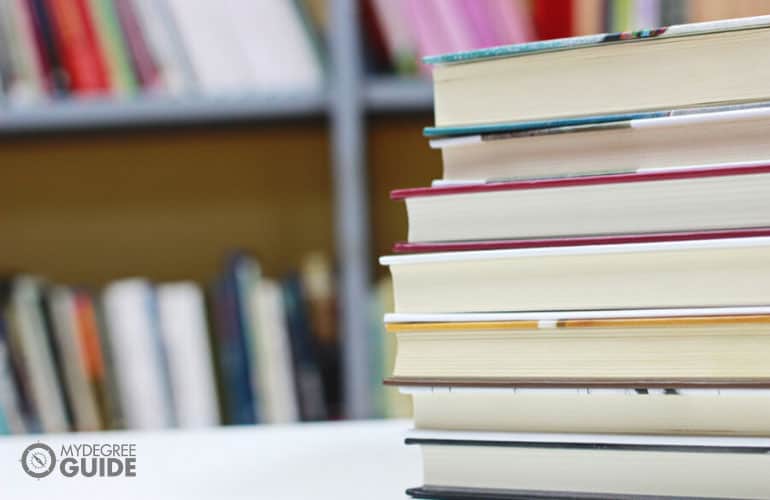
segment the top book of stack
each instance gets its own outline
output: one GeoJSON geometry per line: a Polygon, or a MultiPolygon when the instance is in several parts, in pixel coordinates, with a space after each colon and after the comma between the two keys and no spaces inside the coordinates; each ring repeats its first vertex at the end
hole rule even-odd
{"type": "Polygon", "coordinates": [[[770,74],[770,15],[750,18],[674,26],[628,33],[606,34],[544,41],[429,57],[425,61],[434,66],[435,127],[425,128],[428,136],[458,135],[605,122],[635,118],[661,116],[671,110],[756,102],[770,100],[770,89],[766,84],[770,74]]]}

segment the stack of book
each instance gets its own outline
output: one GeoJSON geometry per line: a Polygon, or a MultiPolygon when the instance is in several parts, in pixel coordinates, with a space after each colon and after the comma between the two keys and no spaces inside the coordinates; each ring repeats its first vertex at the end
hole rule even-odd
{"type": "Polygon", "coordinates": [[[770,463],[770,150],[764,135],[770,124],[770,90],[762,83],[770,74],[770,60],[760,48],[770,42],[770,16],[503,47],[434,57],[436,126],[425,130],[444,157],[445,177],[428,188],[397,190],[391,196],[406,203],[409,220],[409,241],[395,245],[396,255],[381,258],[393,276],[396,312],[385,316],[386,329],[397,337],[398,351],[390,384],[412,395],[416,428],[406,442],[422,447],[425,484],[407,492],[415,498],[619,498],[644,496],[769,498],[770,488],[762,473],[770,463]]]}

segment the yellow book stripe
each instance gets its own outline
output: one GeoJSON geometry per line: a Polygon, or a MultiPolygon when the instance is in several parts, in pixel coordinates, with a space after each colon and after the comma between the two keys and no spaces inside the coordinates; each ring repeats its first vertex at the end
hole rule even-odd
{"type": "MultiPolygon", "coordinates": [[[[627,327],[648,328],[711,326],[743,324],[770,324],[770,315],[737,315],[734,316],[661,317],[645,318],[622,318],[582,319],[560,320],[554,323],[557,328],[622,328],[627,327]]],[[[539,322],[534,320],[514,321],[451,322],[421,323],[385,323],[386,331],[391,332],[457,331],[522,330],[528,330],[539,329],[539,322]]],[[[553,322],[548,323],[553,326],[553,322]]]]}

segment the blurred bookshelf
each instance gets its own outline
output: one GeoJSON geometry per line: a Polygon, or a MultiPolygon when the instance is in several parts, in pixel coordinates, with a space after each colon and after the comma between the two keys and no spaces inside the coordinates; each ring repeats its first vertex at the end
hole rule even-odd
{"type": "MultiPolygon", "coordinates": [[[[219,96],[145,96],[127,100],[117,100],[109,98],[96,98],[80,100],[64,100],[0,110],[0,134],[14,134],[36,132],[56,132],[101,129],[117,129],[134,127],[196,125],[318,118],[329,115],[332,101],[325,91],[268,95],[250,94],[219,96]]],[[[374,77],[364,80],[362,105],[362,113],[429,113],[432,109],[432,88],[429,82],[422,79],[394,77],[374,77]]]]}
{"type": "MultiPolygon", "coordinates": [[[[392,45],[404,33],[373,33],[371,17],[397,3],[412,9],[408,16],[432,18],[430,1],[348,0],[296,1],[310,12],[303,23],[316,22],[319,70],[301,85],[249,85],[211,90],[191,88],[170,92],[143,89],[117,97],[75,96],[0,103],[0,163],[5,191],[0,198],[0,228],[5,242],[0,248],[0,272],[36,272],[54,281],[99,288],[126,277],[143,276],[154,282],[189,280],[205,285],[222,276],[222,261],[230,250],[243,249],[257,255],[262,272],[270,278],[290,276],[308,254],[319,253],[332,257],[335,280],[343,409],[331,417],[362,418],[387,415],[372,388],[379,385],[381,340],[372,328],[372,296],[387,294],[387,288],[375,286],[382,273],[375,256],[390,252],[390,245],[406,235],[402,207],[389,201],[388,191],[398,187],[424,185],[440,175],[440,158],[419,134],[422,127],[432,122],[432,85],[417,57],[433,52],[478,47],[481,41],[465,35],[474,45],[425,46],[426,33],[412,35],[413,43],[397,62],[392,45]]],[[[506,1],[490,0],[489,5],[522,18],[503,27],[490,43],[503,44],[552,37],[636,28],[654,18],[659,25],[751,14],[724,12],[724,2],[705,2],[688,15],[685,0],[635,2],[660,7],[657,13],[635,11],[630,1],[558,0],[506,1]],[[572,17],[563,17],[564,8],[573,9],[572,17]]],[[[471,3],[443,0],[458,20],[471,3]]],[[[45,5],[47,0],[0,0],[0,5],[45,5]]],[[[152,4],[152,0],[113,0],[117,3],[152,4]]],[[[295,5],[271,0],[271,6],[295,5]]],[[[187,0],[167,0],[187,7],[187,0]]],[[[97,5],[103,0],[76,0],[97,5]]]]}

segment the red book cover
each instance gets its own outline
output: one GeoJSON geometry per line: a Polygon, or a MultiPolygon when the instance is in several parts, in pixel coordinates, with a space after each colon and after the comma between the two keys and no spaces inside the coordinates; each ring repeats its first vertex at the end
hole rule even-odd
{"type": "Polygon", "coordinates": [[[89,95],[105,93],[109,91],[109,84],[104,56],[97,40],[88,5],[86,0],[48,0],[47,4],[53,20],[56,41],[62,55],[62,62],[70,78],[70,89],[77,95],[89,95]]]}
{"type": "Polygon", "coordinates": [[[696,168],[677,170],[662,169],[658,171],[646,171],[631,173],[537,179],[479,184],[456,185],[435,187],[398,189],[391,192],[390,197],[394,200],[402,200],[406,198],[458,194],[467,194],[483,192],[556,188],[623,183],[645,182],[741,175],[770,173],[770,164],[766,165],[738,166],[729,166],[713,168],[696,168]]]}
{"type": "Polygon", "coordinates": [[[564,237],[506,240],[465,241],[453,242],[429,242],[425,243],[401,242],[394,244],[393,251],[397,253],[423,253],[469,251],[534,248],[600,245],[667,242],[732,238],[770,236],[770,228],[749,228],[743,229],[711,230],[707,231],[652,233],[574,237],[564,237]]]}
{"type": "Polygon", "coordinates": [[[573,22],[573,0],[534,0],[532,3],[532,11],[536,34],[538,39],[542,40],[551,39],[564,38],[573,36],[572,28],[573,22]]]}
{"type": "Polygon", "coordinates": [[[124,34],[131,59],[133,65],[139,82],[144,89],[151,89],[159,87],[161,84],[159,69],[150,51],[130,0],[115,0],[115,5],[120,24],[124,34]]]}

